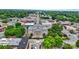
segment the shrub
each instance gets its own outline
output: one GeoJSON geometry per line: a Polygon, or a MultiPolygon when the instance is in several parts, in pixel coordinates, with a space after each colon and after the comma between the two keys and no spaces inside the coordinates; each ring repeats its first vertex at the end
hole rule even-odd
{"type": "Polygon", "coordinates": [[[64,43],[63,49],[72,49],[73,48],[70,44],[64,43]]]}
{"type": "Polygon", "coordinates": [[[69,38],[67,37],[62,37],[64,41],[65,40],[69,40],[69,38]]]}
{"type": "Polygon", "coordinates": [[[76,46],[79,47],[79,40],[76,41],[76,46]]]}
{"type": "Polygon", "coordinates": [[[11,46],[9,45],[0,45],[0,49],[11,49],[11,46]]]}

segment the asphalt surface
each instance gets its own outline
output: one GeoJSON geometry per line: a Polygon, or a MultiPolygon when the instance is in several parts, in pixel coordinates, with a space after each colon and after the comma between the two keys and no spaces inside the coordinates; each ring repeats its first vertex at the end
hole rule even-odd
{"type": "Polygon", "coordinates": [[[24,36],[19,44],[20,45],[16,48],[21,49],[25,49],[27,45],[28,40],[29,39],[25,37],[24,36]]]}

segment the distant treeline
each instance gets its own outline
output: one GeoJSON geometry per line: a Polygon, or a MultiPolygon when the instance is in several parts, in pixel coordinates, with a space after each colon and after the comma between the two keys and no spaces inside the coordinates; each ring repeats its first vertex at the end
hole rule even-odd
{"type": "MultiPolygon", "coordinates": [[[[31,10],[17,9],[0,9],[0,17],[1,19],[5,19],[15,17],[22,18],[27,16],[31,13],[41,12],[39,13],[43,15],[48,15],[52,16],[53,21],[55,19],[65,21],[65,20],[73,22],[79,22],[79,11],[53,11],[39,10],[31,10]]],[[[45,17],[45,19],[47,18],[49,17],[45,17]]],[[[43,18],[44,18],[44,17],[43,16],[43,18]]]]}
{"type": "Polygon", "coordinates": [[[79,22],[79,11],[46,11],[45,13],[52,16],[52,19],[55,19],[64,21],[68,20],[67,21],[75,22],[79,22]]]}
{"type": "Polygon", "coordinates": [[[1,19],[5,19],[9,18],[16,17],[20,18],[28,16],[28,14],[26,10],[22,10],[10,9],[0,9],[0,17],[1,19]]]}

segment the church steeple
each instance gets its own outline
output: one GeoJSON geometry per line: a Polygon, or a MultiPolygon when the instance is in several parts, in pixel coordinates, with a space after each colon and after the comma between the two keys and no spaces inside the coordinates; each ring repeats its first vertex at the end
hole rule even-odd
{"type": "Polygon", "coordinates": [[[37,12],[37,19],[35,20],[37,20],[36,24],[40,24],[40,19],[39,12],[37,12]]]}

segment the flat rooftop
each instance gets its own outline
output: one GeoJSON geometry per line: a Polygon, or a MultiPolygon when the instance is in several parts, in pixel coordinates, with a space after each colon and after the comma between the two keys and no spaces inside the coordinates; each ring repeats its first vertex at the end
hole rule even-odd
{"type": "Polygon", "coordinates": [[[1,38],[0,40],[0,44],[12,45],[19,45],[19,42],[23,39],[21,38],[1,38]]]}

